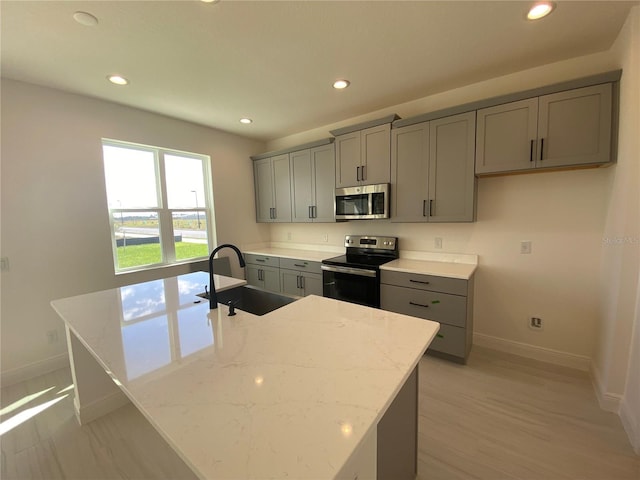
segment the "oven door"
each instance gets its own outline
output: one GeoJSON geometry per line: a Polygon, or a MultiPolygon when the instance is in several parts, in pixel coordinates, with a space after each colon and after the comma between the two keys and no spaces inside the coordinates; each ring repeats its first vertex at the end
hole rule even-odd
{"type": "Polygon", "coordinates": [[[323,277],[323,296],[349,302],[378,308],[380,307],[379,278],[378,272],[375,270],[342,266],[326,265],[321,265],[323,277]]]}

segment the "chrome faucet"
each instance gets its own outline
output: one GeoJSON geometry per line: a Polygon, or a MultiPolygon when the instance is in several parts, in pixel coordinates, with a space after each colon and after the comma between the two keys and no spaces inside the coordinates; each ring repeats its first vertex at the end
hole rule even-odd
{"type": "Polygon", "coordinates": [[[245,262],[243,257],[240,251],[236,246],[229,244],[223,244],[215,248],[210,255],[209,260],[209,266],[210,288],[209,297],[210,309],[217,309],[218,304],[214,281],[213,264],[213,260],[218,251],[226,247],[233,249],[236,253],[238,257],[239,261],[240,267],[245,267],[245,262]]]}

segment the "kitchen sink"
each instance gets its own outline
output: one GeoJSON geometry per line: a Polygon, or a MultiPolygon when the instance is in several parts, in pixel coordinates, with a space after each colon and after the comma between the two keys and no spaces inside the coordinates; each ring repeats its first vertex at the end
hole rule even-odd
{"type": "MultiPolygon", "coordinates": [[[[219,304],[227,305],[231,301],[236,309],[241,310],[259,316],[266,314],[288,304],[300,298],[266,291],[259,288],[248,285],[243,286],[216,292],[219,304]]],[[[207,299],[209,298],[208,293],[202,293],[197,296],[207,299]]]]}

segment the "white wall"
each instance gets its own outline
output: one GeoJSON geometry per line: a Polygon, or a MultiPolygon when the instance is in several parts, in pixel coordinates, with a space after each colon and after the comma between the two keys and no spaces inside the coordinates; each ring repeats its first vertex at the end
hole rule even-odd
{"type": "Polygon", "coordinates": [[[201,153],[211,156],[218,242],[269,241],[268,226],[255,224],[252,164],[248,156],[265,150],[264,144],[201,126],[99,100],[3,79],[1,93],[2,97],[1,256],[9,258],[10,270],[2,273],[1,338],[2,382],[8,383],[63,363],[67,357],[62,323],[49,305],[50,300],[186,272],[197,267],[186,265],[148,272],[116,276],[114,272],[103,173],[101,141],[104,137],[201,153]],[[45,333],[51,330],[57,330],[59,342],[49,345],[45,333]]]}
{"type": "Polygon", "coordinates": [[[636,6],[631,12],[612,50],[625,70],[621,83],[620,127],[618,164],[611,181],[604,236],[609,242],[604,243],[601,257],[602,265],[601,288],[603,299],[601,307],[601,320],[593,367],[597,390],[604,407],[614,411],[621,409],[621,416],[636,450],[640,452],[640,276],[640,129],[640,7],[636,6]]]}

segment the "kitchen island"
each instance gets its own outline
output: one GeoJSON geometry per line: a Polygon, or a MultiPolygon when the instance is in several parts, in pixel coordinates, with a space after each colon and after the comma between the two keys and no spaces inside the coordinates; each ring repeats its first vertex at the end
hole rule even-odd
{"type": "MultiPolygon", "coordinates": [[[[311,295],[260,317],[236,309],[237,315],[230,317],[226,305],[210,311],[208,303],[196,296],[208,282],[208,273],[201,272],[54,301],[52,305],[65,323],[76,392],[76,410],[80,422],[87,422],[130,400],[199,477],[208,479],[291,478],[382,478],[409,469],[406,479],[415,474],[417,423],[417,363],[439,329],[437,323],[311,295]]],[[[223,289],[245,282],[230,278],[223,289]]]]}

